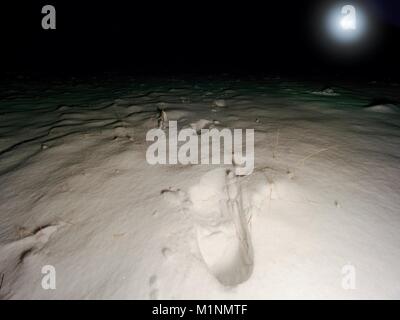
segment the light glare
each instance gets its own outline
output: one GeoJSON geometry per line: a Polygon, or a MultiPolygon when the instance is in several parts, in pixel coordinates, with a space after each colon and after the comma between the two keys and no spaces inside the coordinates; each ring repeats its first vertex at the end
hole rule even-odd
{"type": "Polygon", "coordinates": [[[330,10],[327,18],[327,29],[329,34],[335,41],[343,44],[347,44],[354,43],[362,39],[365,34],[366,28],[366,19],[362,11],[352,5],[345,5],[339,6],[330,10]]]}

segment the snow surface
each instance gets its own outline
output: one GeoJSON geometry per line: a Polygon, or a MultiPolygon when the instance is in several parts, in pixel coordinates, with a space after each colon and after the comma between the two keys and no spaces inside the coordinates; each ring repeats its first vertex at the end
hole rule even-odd
{"type": "Polygon", "coordinates": [[[365,110],[372,112],[389,113],[399,113],[400,110],[399,107],[393,104],[377,104],[365,108],[365,110]]]}
{"type": "Polygon", "coordinates": [[[1,89],[0,139],[0,280],[0,297],[4,299],[179,299],[354,298],[400,298],[400,118],[391,106],[366,107],[375,94],[392,100],[400,97],[397,88],[371,83],[363,87],[339,86],[328,92],[315,93],[320,84],[279,80],[226,80],[208,79],[185,81],[177,79],[108,81],[94,79],[84,82],[74,80],[43,85],[27,83],[3,85],[1,89]],[[250,176],[237,177],[229,167],[210,165],[149,165],[146,161],[146,131],[159,126],[159,109],[166,113],[161,117],[177,121],[180,128],[191,127],[197,130],[206,127],[255,129],[255,170],[250,176]],[[56,290],[44,290],[41,286],[43,265],[54,265],[56,272],[56,290]],[[352,291],[342,288],[345,265],[355,266],[357,286],[352,291]]]}

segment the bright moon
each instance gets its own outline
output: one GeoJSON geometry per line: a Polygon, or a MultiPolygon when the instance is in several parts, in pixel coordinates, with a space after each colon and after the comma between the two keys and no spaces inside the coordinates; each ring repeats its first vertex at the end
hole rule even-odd
{"type": "Polygon", "coordinates": [[[339,44],[347,44],[345,45],[360,43],[367,33],[367,17],[363,9],[350,4],[335,6],[327,10],[326,22],[326,30],[329,37],[339,44]]]}

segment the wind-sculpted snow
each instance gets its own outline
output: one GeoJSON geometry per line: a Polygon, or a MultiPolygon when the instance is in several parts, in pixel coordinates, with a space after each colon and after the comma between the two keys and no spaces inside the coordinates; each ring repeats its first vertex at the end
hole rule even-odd
{"type": "Polygon", "coordinates": [[[116,80],[92,79],[84,81],[52,82],[46,84],[10,83],[0,89],[0,297],[6,299],[163,299],[356,298],[399,298],[400,291],[400,197],[400,118],[397,108],[400,97],[397,88],[376,83],[360,86],[345,83],[329,84],[287,81],[280,79],[209,79],[185,81],[177,79],[155,79],[141,80],[127,78],[116,80]],[[251,175],[235,176],[235,165],[178,164],[150,165],[146,160],[146,133],[151,129],[168,130],[168,121],[176,121],[178,128],[193,128],[197,133],[203,129],[255,129],[255,166],[251,175]],[[43,290],[41,269],[46,265],[55,266],[57,289],[43,290]],[[345,266],[353,267],[356,273],[355,288],[347,290],[343,284],[345,266]],[[391,100],[391,104],[373,102],[376,97],[391,100]]]}

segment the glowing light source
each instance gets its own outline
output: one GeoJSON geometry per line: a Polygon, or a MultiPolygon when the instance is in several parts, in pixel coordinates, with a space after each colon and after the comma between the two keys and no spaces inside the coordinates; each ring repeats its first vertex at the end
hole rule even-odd
{"type": "Polygon", "coordinates": [[[335,0],[328,3],[323,3],[316,7],[314,19],[310,19],[310,26],[318,45],[329,55],[338,61],[367,56],[377,45],[379,41],[378,37],[380,29],[373,14],[371,14],[372,7],[369,5],[358,0],[351,0],[355,3],[346,2],[350,0],[335,0]]]}
{"type": "Polygon", "coordinates": [[[364,36],[366,32],[366,17],[361,9],[349,4],[344,4],[331,9],[328,13],[327,26],[329,35],[337,42],[344,44],[348,44],[353,43],[360,41],[364,36]]]}

